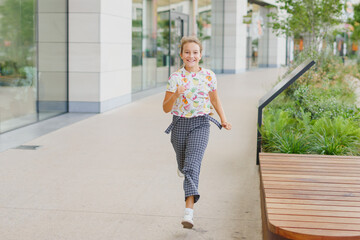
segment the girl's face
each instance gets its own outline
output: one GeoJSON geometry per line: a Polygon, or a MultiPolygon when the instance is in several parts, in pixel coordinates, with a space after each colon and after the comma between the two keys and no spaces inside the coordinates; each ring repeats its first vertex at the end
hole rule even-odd
{"type": "Polygon", "coordinates": [[[200,46],[197,44],[193,42],[190,42],[183,45],[183,50],[181,54],[180,55],[184,63],[187,68],[192,68],[197,67],[199,66],[199,62],[202,56],[202,55],[200,52],[200,46]]]}

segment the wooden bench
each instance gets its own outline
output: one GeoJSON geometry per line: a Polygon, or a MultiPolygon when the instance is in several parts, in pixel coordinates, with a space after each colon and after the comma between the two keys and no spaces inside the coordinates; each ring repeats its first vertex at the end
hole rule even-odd
{"type": "Polygon", "coordinates": [[[304,155],[286,154],[260,153],[261,196],[262,200],[263,233],[264,239],[281,240],[291,239],[298,240],[360,240],[360,157],[345,156],[304,155]]]}

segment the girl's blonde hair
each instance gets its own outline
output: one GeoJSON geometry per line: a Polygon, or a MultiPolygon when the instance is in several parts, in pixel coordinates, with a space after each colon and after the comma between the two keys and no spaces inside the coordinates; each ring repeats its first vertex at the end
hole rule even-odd
{"type": "Polygon", "coordinates": [[[182,55],[183,50],[183,46],[187,43],[191,43],[192,42],[197,44],[198,46],[199,44],[200,49],[200,53],[202,53],[202,49],[203,49],[202,45],[200,41],[197,37],[193,36],[183,36],[181,40],[180,52],[182,55]]]}

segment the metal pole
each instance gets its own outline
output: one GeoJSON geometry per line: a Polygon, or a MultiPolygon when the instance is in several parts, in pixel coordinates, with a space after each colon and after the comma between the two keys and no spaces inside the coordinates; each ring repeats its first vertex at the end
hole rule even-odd
{"type": "Polygon", "coordinates": [[[259,165],[259,154],[261,151],[261,135],[260,130],[262,123],[262,114],[263,108],[259,106],[258,111],[258,119],[257,136],[257,159],[256,164],[259,165]]]}

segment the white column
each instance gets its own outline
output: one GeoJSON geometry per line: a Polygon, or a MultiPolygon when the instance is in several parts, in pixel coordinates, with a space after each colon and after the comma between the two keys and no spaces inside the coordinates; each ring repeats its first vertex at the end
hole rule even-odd
{"type": "Polygon", "coordinates": [[[39,35],[38,42],[38,62],[39,78],[38,101],[38,109],[40,113],[50,111],[58,111],[63,112],[67,111],[67,31],[66,33],[67,11],[65,1],[38,0],[38,19],[39,27],[38,31],[39,35]]]}
{"type": "Polygon", "coordinates": [[[225,9],[224,13],[225,17],[224,30],[224,73],[237,73],[245,71],[246,67],[246,26],[243,22],[243,17],[247,12],[247,1],[226,0],[225,9]]]}
{"type": "Polygon", "coordinates": [[[270,35],[272,30],[267,27],[266,25],[268,21],[267,15],[268,13],[268,9],[264,7],[260,7],[259,11],[260,17],[262,21],[262,25],[261,30],[262,34],[259,39],[258,52],[258,63],[259,67],[269,67],[269,63],[270,57],[269,59],[270,53],[270,35]]]}
{"type": "Polygon", "coordinates": [[[279,38],[278,36],[277,46],[278,44],[277,51],[277,67],[279,67],[286,64],[286,37],[282,36],[280,36],[279,38]]]}
{"type": "Polygon", "coordinates": [[[212,1],[211,4],[211,12],[212,10],[211,19],[211,39],[209,49],[211,52],[210,56],[211,64],[210,63],[211,69],[215,72],[221,72],[223,69],[223,60],[224,56],[223,52],[224,46],[224,2],[222,1],[212,1]]]}
{"type": "Polygon", "coordinates": [[[131,101],[131,26],[132,0],[127,0],[119,1],[117,0],[69,0],[69,112],[103,112],[131,101]]]}
{"type": "Polygon", "coordinates": [[[69,0],[69,112],[100,112],[100,86],[100,0],[69,0]]]}
{"type": "Polygon", "coordinates": [[[101,58],[100,79],[100,108],[101,112],[106,111],[130,102],[131,100],[131,76],[132,68],[131,59],[132,49],[131,45],[132,41],[132,0],[101,0],[100,29],[100,54],[101,58]]]}

